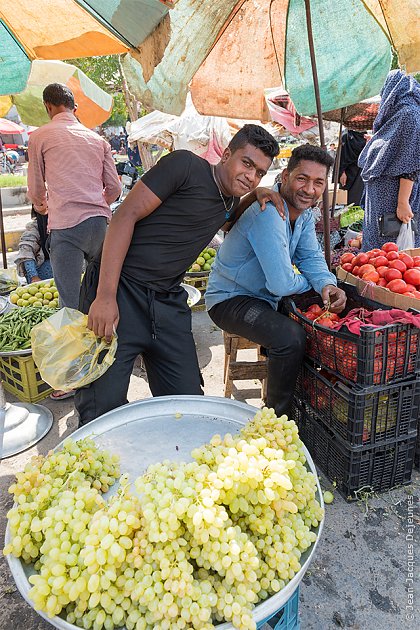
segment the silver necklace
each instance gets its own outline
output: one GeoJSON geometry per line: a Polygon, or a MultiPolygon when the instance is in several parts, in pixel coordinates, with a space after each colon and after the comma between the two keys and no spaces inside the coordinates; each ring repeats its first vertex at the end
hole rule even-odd
{"type": "Polygon", "coordinates": [[[232,210],[234,204],[235,198],[236,197],[232,196],[232,200],[229,210],[228,208],[223,195],[217,181],[215,173],[215,168],[213,164],[211,167],[213,178],[216,184],[219,194],[224,206],[225,210],[225,218],[228,219],[230,218],[230,214],[232,210]]]}

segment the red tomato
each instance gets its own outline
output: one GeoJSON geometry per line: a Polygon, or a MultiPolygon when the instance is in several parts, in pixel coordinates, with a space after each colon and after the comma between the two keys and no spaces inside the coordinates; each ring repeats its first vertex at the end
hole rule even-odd
{"type": "Polygon", "coordinates": [[[318,323],[322,326],[326,328],[331,328],[334,326],[334,322],[330,319],[323,319],[316,322],[318,323]]]}
{"type": "Polygon", "coordinates": [[[382,246],[382,250],[386,252],[390,252],[393,251],[398,252],[398,247],[396,244],[396,243],[391,242],[387,242],[382,246]]]}
{"type": "Polygon", "coordinates": [[[375,248],[366,253],[371,254],[370,258],[380,256],[382,253],[383,255],[383,250],[382,250],[378,248],[375,248]]]}
{"type": "Polygon", "coordinates": [[[380,277],[377,283],[378,286],[385,287],[387,286],[387,282],[385,278],[384,277],[380,277]]]}
{"type": "Polygon", "coordinates": [[[352,272],[353,268],[353,265],[350,263],[346,263],[342,264],[342,269],[347,272],[352,272]]]}
{"type": "Polygon", "coordinates": [[[365,273],[362,275],[362,279],[366,281],[367,282],[371,282],[376,284],[380,278],[380,277],[378,272],[374,270],[375,271],[369,271],[365,273]]]}
{"type": "Polygon", "coordinates": [[[392,269],[396,269],[403,273],[407,270],[407,267],[403,261],[399,260],[393,260],[389,262],[389,267],[392,269]]]}
{"type": "Polygon", "coordinates": [[[387,266],[389,261],[388,260],[385,256],[382,256],[380,255],[373,260],[373,265],[377,268],[383,266],[387,266]]]}
{"type": "Polygon", "coordinates": [[[414,293],[415,292],[405,292],[404,295],[406,297],[410,297],[414,298],[416,297],[414,293]]]}
{"type": "Polygon", "coordinates": [[[414,266],[420,266],[420,256],[414,256],[413,259],[414,266]]]}
{"type": "Polygon", "coordinates": [[[313,321],[319,317],[319,315],[315,313],[306,312],[304,315],[306,318],[312,321],[313,321]]]}
{"type": "Polygon", "coordinates": [[[407,286],[406,292],[414,292],[416,289],[416,287],[411,284],[407,283],[406,282],[407,286]]]}
{"type": "Polygon", "coordinates": [[[329,311],[324,311],[320,318],[320,320],[330,319],[332,321],[339,321],[340,318],[339,317],[336,313],[333,313],[329,311]]]}
{"type": "Polygon", "coordinates": [[[416,286],[420,285],[420,269],[413,268],[411,269],[407,269],[403,276],[404,280],[408,283],[416,286]]]}
{"type": "Polygon", "coordinates": [[[365,273],[372,272],[376,271],[374,266],[371,264],[365,264],[360,267],[360,269],[359,274],[361,278],[365,273]]]}
{"type": "Polygon", "coordinates": [[[420,299],[420,291],[417,290],[413,292],[415,297],[415,298],[420,299]]]}
{"type": "Polygon", "coordinates": [[[414,265],[413,258],[404,252],[400,252],[399,255],[399,259],[406,265],[407,269],[412,268],[414,265]]]}
{"type": "Polygon", "coordinates": [[[405,293],[407,285],[406,284],[404,280],[396,279],[388,283],[387,287],[390,291],[401,294],[405,293]]]}
{"type": "Polygon", "coordinates": [[[306,314],[309,313],[316,313],[317,315],[321,315],[323,311],[322,307],[317,304],[311,304],[313,305],[309,306],[306,312],[306,314]]]}
{"type": "Polygon", "coordinates": [[[369,259],[369,257],[366,253],[362,252],[358,254],[357,254],[354,260],[354,264],[359,266],[368,263],[369,259]]]}
{"type": "Polygon", "coordinates": [[[340,257],[340,261],[341,265],[352,262],[355,257],[355,255],[354,254],[350,252],[346,252],[340,257]]]}
{"type": "Polygon", "coordinates": [[[385,274],[388,270],[388,266],[380,266],[376,268],[376,270],[379,274],[380,277],[384,278],[385,276],[385,274]]]}
{"type": "Polygon", "coordinates": [[[395,260],[398,259],[398,253],[395,251],[390,251],[386,253],[386,258],[391,261],[391,260],[395,260]]]}
{"type": "Polygon", "coordinates": [[[360,267],[356,265],[356,266],[353,267],[352,272],[353,275],[358,276],[360,269],[360,267]]]}
{"type": "Polygon", "coordinates": [[[402,279],[402,274],[399,270],[395,269],[388,269],[384,275],[385,279],[389,282],[393,280],[400,279],[402,279]]]}

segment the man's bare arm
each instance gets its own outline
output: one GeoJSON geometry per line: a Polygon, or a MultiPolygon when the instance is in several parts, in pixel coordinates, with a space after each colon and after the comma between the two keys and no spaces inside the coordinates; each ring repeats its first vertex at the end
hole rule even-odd
{"type": "Polygon", "coordinates": [[[98,337],[105,337],[108,342],[111,338],[119,320],[119,315],[116,297],[121,271],[132,237],[135,225],[139,221],[152,213],[162,202],[143,182],[139,181],[120,206],[114,215],[108,228],[103,247],[99,280],[96,298],[90,308],[88,316],[88,326],[98,337]]]}

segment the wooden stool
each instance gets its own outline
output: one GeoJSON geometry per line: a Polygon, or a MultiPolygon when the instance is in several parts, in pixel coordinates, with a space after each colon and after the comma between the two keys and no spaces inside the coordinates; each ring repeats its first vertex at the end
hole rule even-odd
{"type": "Polygon", "coordinates": [[[261,354],[261,347],[256,343],[248,340],[238,335],[229,333],[223,331],[225,351],[224,372],[224,379],[225,389],[224,396],[230,398],[232,394],[233,384],[233,380],[250,380],[259,379],[262,385],[261,392],[261,397],[264,401],[266,397],[267,367],[266,357],[261,354]],[[237,351],[244,349],[257,349],[257,361],[237,361],[237,351]]]}

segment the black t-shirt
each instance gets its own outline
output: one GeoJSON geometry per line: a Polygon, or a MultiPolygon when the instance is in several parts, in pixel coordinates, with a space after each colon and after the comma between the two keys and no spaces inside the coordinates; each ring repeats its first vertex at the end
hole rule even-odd
{"type": "MultiPolygon", "coordinates": [[[[122,268],[122,275],[141,285],[160,291],[169,291],[179,285],[186,271],[226,221],[226,210],[213,176],[210,165],[207,161],[186,150],[178,150],[160,159],[158,163],[142,177],[142,181],[162,202],[155,211],[135,224],[132,240],[122,268]]],[[[230,214],[230,218],[240,199],[235,198],[232,210],[230,214]]],[[[229,210],[233,198],[228,197],[225,201],[229,210]]]]}

